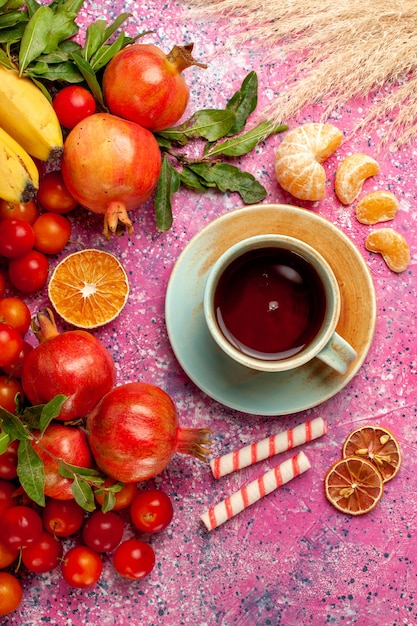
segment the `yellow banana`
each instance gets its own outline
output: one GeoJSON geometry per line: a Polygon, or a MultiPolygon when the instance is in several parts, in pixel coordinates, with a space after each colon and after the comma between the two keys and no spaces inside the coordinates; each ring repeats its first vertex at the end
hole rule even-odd
{"type": "Polygon", "coordinates": [[[32,156],[41,160],[45,161],[58,156],[62,153],[63,145],[63,137],[61,127],[53,107],[41,90],[29,79],[19,76],[18,72],[0,65],[0,126],[12,137],[32,156]]]}
{"type": "Polygon", "coordinates": [[[0,198],[10,202],[25,203],[32,199],[36,194],[39,184],[39,173],[35,163],[29,155],[4,129],[0,128],[0,198]]]}

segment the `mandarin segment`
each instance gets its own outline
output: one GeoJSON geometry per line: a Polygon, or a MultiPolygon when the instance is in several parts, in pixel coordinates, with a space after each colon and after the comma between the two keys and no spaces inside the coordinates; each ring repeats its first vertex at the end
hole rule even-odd
{"type": "Polygon", "coordinates": [[[104,251],[92,249],[86,249],[69,255],[62,260],[56,267],[51,277],[48,288],[48,295],[57,313],[67,322],[80,328],[91,329],[104,325],[116,318],[123,308],[127,300],[129,292],[129,285],[126,273],[122,265],[114,255],[104,251]]]}
{"type": "Polygon", "coordinates": [[[380,167],[376,160],[367,154],[359,153],[355,153],[343,159],[336,170],[335,183],[335,192],[340,202],[346,205],[351,204],[359,195],[365,180],[373,176],[379,172],[380,167]]]}
{"type": "Polygon", "coordinates": [[[332,124],[316,123],[306,123],[289,131],[277,149],[275,155],[275,173],[277,180],[281,187],[299,199],[313,201],[322,200],[325,196],[326,175],[322,164],[340,145],[343,138],[343,132],[332,124]]]}
{"type": "Polygon", "coordinates": [[[356,206],[355,211],[357,220],[363,224],[371,225],[387,221],[393,220],[397,213],[399,208],[399,201],[395,195],[391,192],[386,190],[381,190],[377,191],[371,192],[362,197],[356,206]]]}
{"type": "Polygon", "coordinates": [[[384,490],[384,485],[381,474],[368,459],[360,457],[351,456],[336,461],[330,468],[325,477],[325,493],[328,500],[335,508],[344,513],[356,516],[364,514],[370,511],[377,505],[381,498],[384,490]]]}
{"type": "Polygon", "coordinates": [[[356,456],[369,460],[376,468],[380,473],[384,482],[391,480],[399,471],[401,463],[401,453],[398,441],[390,430],[381,426],[374,426],[370,425],[357,428],[348,435],[343,445],[342,451],[343,457],[356,456]]]}
{"type": "Polygon", "coordinates": [[[365,240],[365,246],[367,250],[371,252],[380,253],[388,267],[394,272],[399,273],[407,269],[410,261],[410,252],[408,244],[404,236],[391,228],[381,228],[368,234],[365,240]]]}

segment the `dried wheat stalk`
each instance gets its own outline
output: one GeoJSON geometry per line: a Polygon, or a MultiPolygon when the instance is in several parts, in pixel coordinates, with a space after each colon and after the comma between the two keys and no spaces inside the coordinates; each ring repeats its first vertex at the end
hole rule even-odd
{"type": "Polygon", "coordinates": [[[383,139],[385,143],[392,141],[398,145],[410,143],[417,135],[417,0],[280,0],[184,0],[191,9],[191,15],[215,19],[222,18],[222,30],[230,47],[248,43],[266,50],[265,60],[271,63],[290,58],[293,71],[283,82],[275,86],[276,95],[272,103],[263,113],[277,123],[284,123],[297,117],[305,106],[319,103],[323,110],[319,119],[326,120],[335,109],[354,97],[371,97],[371,105],[364,119],[359,121],[357,128],[392,120],[383,139]]]}

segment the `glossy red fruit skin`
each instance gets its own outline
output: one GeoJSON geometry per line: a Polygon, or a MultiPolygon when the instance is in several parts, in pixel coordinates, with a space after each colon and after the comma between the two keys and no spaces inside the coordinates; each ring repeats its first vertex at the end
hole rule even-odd
{"type": "Polygon", "coordinates": [[[39,574],[48,572],[54,569],[60,564],[63,553],[63,543],[46,531],[43,531],[39,538],[30,546],[22,550],[22,560],[24,565],[32,572],[39,574]]]}
{"type": "MultiPolygon", "coordinates": [[[[10,481],[17,477],[18,454],[19,440],[13,440],[8,446],[5,452],[0,455],[0,482],[3,480],[10,481]]],[[[0,511],[1,509],[1,503],[0,505],[0,511]]]]}
{"type": "Polygon", "coordinates": [[[39,514],[33,508],[23,505],[16,505],[8,508],[2,515],[0,530],[0,535],[3,542],[8,546],[16,549],[25,548],[34,543],[40,536],[42,532],[42,520],[39,514]]]}
{"type": "MultiPolygon", "coordinates": [[[[44,491],[45,495],[58,500],[69,500],[74,498],[71,489],[73,480],[62,476],[59,472],[59,463],[46,452],[43,447],[57,458],[62,459],[72,465],[87,468],[92,468],[94,463],[85,433],[79,427],[68,426],[58,423],[51,423],[46,429],[38,444],[32,441],[31,444],[44,463],[45,477],[44,491]]],[[[40,435],[39,431],[35,431],[34,435],[37,440],[40,435]]]]}
{"type": "Polygon", "coordinates": [[[85,516],[85,510],[74,500],[60,500],[49,498],[46,502],[45,506],[42,511],[42,519],[45,530],[50,533],[58,537],[67,537],[76,533],[82,527],[85,516]]]}
{"type": "Polygon", "coordinates": [[[86,416],[109,390],[114,386],[116,378],[115,364],[109,351],[94,335],[82,330],[67,331],[59,334],[50,312],[42,312],[37,316],[44,328],[37,334],[40,342],[27,356],[23,366],[21,381],[26,398],[34,405],[45,404],[61,393],[68,397],[56,419],[60,421],[69,421],[86,416]]]}
{"type": "Polygon", "coordinates": [[[108,476],[125,483],[138,482],[153,477],[165,468],[176,450],[177,442],[178,421],[175,407],[169,395],[159,388],[147,383],[128,383],[114,388],[106,395],[87,418],[87,430],[90,447],[97,464],[108,476]],[[135,402],[136,408],[132,410],[132,402],[135,402]]]}
{"type": "Polygon", "coordinates": [[[109,237],[109,232],[116,232],[119,222],[127,227],[130,234],[133,230],[127,212],[137,208],[149,199],[158,182],[162,161],[160,149],[154,136],[150,131],[135,123],[107,113],[96,113],[86,118],[74,127],[66,138],[61,170],[65,184],[69,192],[80,205],[94,212],[105,216],[105,235],[109,237]]]}
{"type": "Polygon", "coordinates": [[[33,350],[33,346],[27,341],[23,340],[23,345],[21,350],[18,356],[12,364],[8,366],[4,366],[2,369],[7,375],[12,376],[16,378],[21,379],[22,374],[23,364],[26,359],[27,355],[33,350]]]}
{"type": "Polygon", "coordinates": [[[189,98],[189,90],[184,78],[175,63],[171,62],[168,56],[156,46],[151,44],[136,44],[125,48],[116,55],[106,67],[103,78],[103,88],[107,105],[112,113],[121,117],[131,120],[152,131],[157,131],[167,128],[177,122],[185,111],[189,98]]]}
{"type": "Polygon", "coordinates": [[[87,546],[99,553],[110,552],[116,548],[122,540],[124,529],[124,523],[122,518],[116,513],[112,511],[104,512],[97,510],[91,513],[83,526],[82,533],[82,539],[87,546]]]}

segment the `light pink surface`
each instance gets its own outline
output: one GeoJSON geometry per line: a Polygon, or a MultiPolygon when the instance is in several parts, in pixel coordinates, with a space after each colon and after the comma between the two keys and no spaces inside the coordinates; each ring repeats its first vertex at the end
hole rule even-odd
{"type": "MultiPolygon", "coordinates": [[[[128,271],[132,291],[124,311],[116,321],[96,332],[113,354],[117,365],[118,383],[143,380],[162,386],[174,399],[183,426],[210,426],[214,431],[213,456],[221,455],[317,416],[325,418],[329,429],[325,436],[302,447],[312,462],[312,469],[266,497],[209,534],[199,516],[217,502],[291,455],[291,451],[216,481],[208,467],[189,457],[176,455],[167,469],[151,483],[165,490],[173,500],[176,516],[167,530],[151,539],[158,563],[149,578],[133,584],[116,576],[107,557],[99,585],[86,591],[69,589],[58,572],[24,579],[24,600],[19,611],[4,619],[4,625],[32,626],[46,623],[69,626],[100,625],[296,626],[329,624],[371,626],[417,625],[417,519],[416,312],[417,300],[416,257],[416,146],[397,152],[377,153],[378,134],[362,133],[350,139],[324,164],[328,177],[328,197],[316,205],[301,204],[337,224],[361,250],[374,278],[378,307],[378,319],[373,344],[359,373],[340,393],[322,405],[299,414],[276,418],[246,415],[218,405],[197,388],[182,371],[169,345],[164,321],[164,296],[170,273],[181,250],[202,227],[216,217],[243,205],[237,194],[179,192],[174,199],[174,226],[167,234],[156,232],[152,201],[134,213],[134,236],[117,238],[108,243],[102,236],[102,219],[80,210],[71,217],[75,238],[87,246],[107,249],[118,256],[128,271]],[[325,499],[322,482],[329,465],[339,458],[344,437],[356,426],[371,423],[390,427],[400,441],[404,460],[398,476],[386,485],[385,494],[376,509],[366,516],[351,518],[336,511],[325,499]],[[333,185],[334,170],[345,155],[360,151],[373,155],[382,165],[378,176],[366,182],[363,192],[389,188],[400,199],[400,209],[392,226],[404,234],[411,248],[410,269],[398,276],[390,271],[380,256],[366,252],[363,241],[370,228],[357,222],[351,207],[344,207],[334,198],[333,185]]],[[[133,14],[126,27],[129,34],[153,30],[143,41],[157,44],[167,53],[173,45],[194,41],[197,60],[210,62],[208,69],[190,68],[186,75],[191,88],[189,111],[224,105],[252,68],[259,76],[259,109],[272,98],[275,80],[286,72],[285,61],[280,68],[263,65],[263,50],[242,49],[215,53],[223,37],[216,23],[196,23],[172,1],[86,2],[81,13],[84,26],[97,17],[112,18],[124,10],[133,14]]],[[[253,173],[268,190],[265,203],[297,203],[277,186],[273,172],[273,157],[280,135],[268,139],[250,155],[239,160],[242,168],[253,173]]],[[[343,102],[331,121],[348,133],[366,109],[365,102],[343,102]]],[[[311,109],[289,124],[319,120],[320,110],[311,109]]],[[[45,293],[30,300],[32,314],[48,303],[45,293]]]]}

